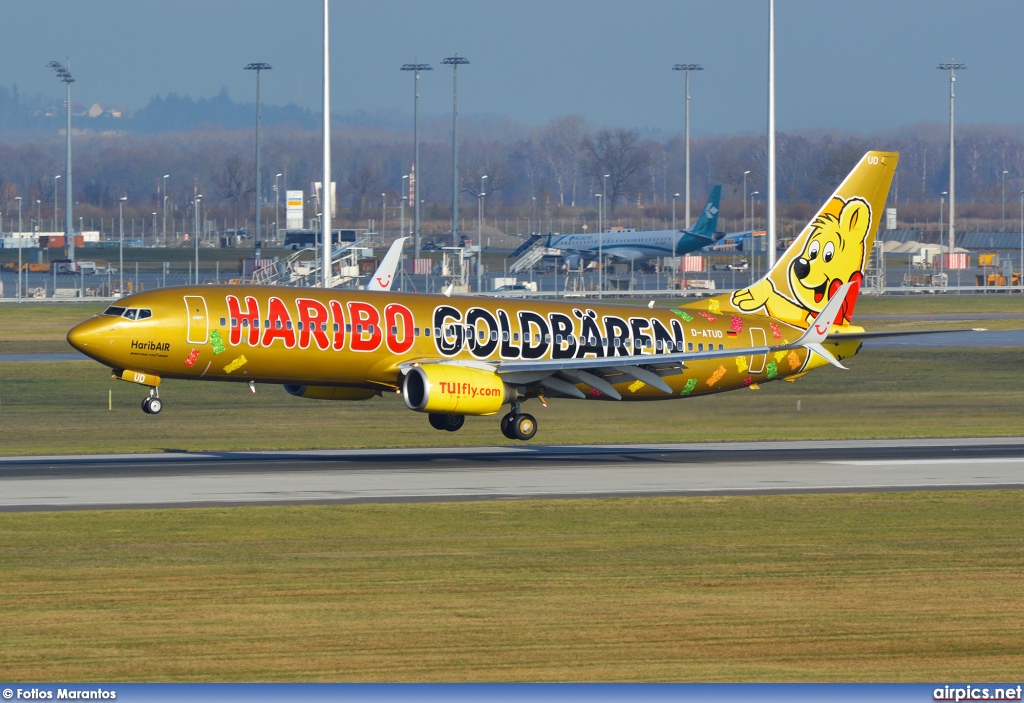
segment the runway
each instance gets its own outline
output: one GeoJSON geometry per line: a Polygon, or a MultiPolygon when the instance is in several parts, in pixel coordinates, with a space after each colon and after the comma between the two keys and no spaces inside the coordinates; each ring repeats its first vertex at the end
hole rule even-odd
{"type": "Polygon", "coordinates": [[[630,496],[825,493],[876,491],[1024,488],[1024,437],[1011,438],[783,442],[593,446],[589,447],[528,445],[513,447],[321,451],[43,457],[0,457],[0,511],[42,510],[432,501],[630,496]]]}

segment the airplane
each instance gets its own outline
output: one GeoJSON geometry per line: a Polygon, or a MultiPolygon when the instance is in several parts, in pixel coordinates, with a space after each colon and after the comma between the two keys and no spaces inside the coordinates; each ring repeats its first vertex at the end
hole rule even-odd
{"type": "Polygon", "coordinates": [[[656,257],[681,256],[698,250],[721,239],[725,234],[716,231],[722,185],[715,185],[712,190],[697,222],[691,230],[617,231],[599,233],[548,235],[545,246],[561,250],[570,268],[576,268],[581,258],[595,259],[601,251],[605,257],[612,256],[629,261],[642,261],[656,257]]]}
{"type": "Polygon", "coordinates": [[[842,360],[858,353],[864,338],[908,333],[868,333],[850,321],[898,159],[896,152],[869,151],[766,275],[748,288],[667,308],[640,307],[586,301],[526,300],[249,285],[173,287],[133,294],[69,330],[69,344],[112,370],[113,377],[150,388],[142,410],[155,415],[163,409],[158,387],[165,378],[249,384],[277,384],[294,397],[362,402],[387,393],[400,393],[408,410],[426,414],[432,428],[456,432],[468,416],[501,415],[500,431],[509,439],[530,440],[537,433],[537,419],[522,409],[527,402],[556,398],[617,402],[692,398],[725,391],[758,389],[764,382],[793,381],[821,366],[843,367],[842,360]]]}

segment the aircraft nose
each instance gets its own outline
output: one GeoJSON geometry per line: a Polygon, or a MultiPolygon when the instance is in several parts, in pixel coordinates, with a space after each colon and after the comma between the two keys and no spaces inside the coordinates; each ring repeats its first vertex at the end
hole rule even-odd
{"type": "Polygon", "coordinates": [[[99,318],[92,318],[73,327],[67,334],[67,340],[70,345],[80,352],[88,354],[90,350],[95,351],[99,346],[101,341],[105,339],[103,332],[107,330],[108,326],[107,322],[99,318]]]}

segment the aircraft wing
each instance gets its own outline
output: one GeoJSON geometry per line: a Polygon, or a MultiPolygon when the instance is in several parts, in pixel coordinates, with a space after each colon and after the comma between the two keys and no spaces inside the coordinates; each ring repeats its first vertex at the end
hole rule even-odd
{"type": "Polygon", "coordinates": [[[395,278],[395,274],[402,252],[404,243],[408,237],[400,237],[394,241],[375,272],[366,286],[366,290],[375,291],[389,291],[395,278]]]}

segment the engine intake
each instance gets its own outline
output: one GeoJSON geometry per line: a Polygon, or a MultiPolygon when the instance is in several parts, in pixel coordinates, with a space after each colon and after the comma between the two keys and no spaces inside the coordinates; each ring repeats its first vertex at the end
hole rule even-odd
{"type": "Polygon", "coordinates": [[[425,364],[411,368],[403,380],[403,400],[411,410],[428,413],[470,415],[491,415],[497,413],[503,404],[516,397],[516,391],[506,385],[495,372],[448,364],[425,364]]]}

